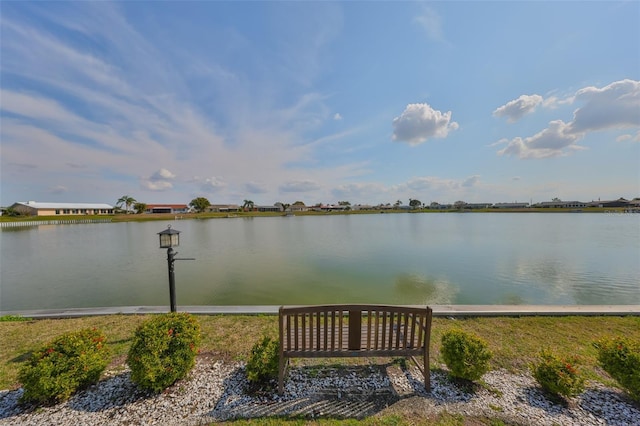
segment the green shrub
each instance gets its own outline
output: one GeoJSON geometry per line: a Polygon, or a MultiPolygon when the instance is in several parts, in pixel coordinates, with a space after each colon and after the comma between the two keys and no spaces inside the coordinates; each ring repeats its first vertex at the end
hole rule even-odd
{"type": "Polygon", "coordinates": [[[461,330],[454,329],[444,333],[441,342],[441,352],[445,363],[449,369],[452,376],[456,378],[472,381],[479,379],[488,371],[488,363],[492,356],[489,350],[486,342],[478,337],[461,330]]]}
{"type": "Polygon", "coordinates": [[[580,394],[584,389],[584,379],[579,372],[577,367],[578,357],[559,358],[546,349],[543,349],[540,354],[540,358],[538,362],[532,365],[532,373],[534,377],[544,390],[555,397],[571,397],[580,394]]]}
{"type": "Polygon", "coordinates": [[[105,343],[105,337],[100,330],[93,328],[63,334],[51,341],[41,348],[35,351],[32,356],[19,370],[18,377],[23,386],[24,391],[20,402],[52,403],[66,400],[78,390],[97,382],[110,361],[109,351],[105,343]]]}
{"type": "Polygon", "coordinates": [[[254,384],[267,385],[273,380],[277,379],[279,370],[279,341],[273,340],[266,335],[262,340],[254,345],[247,363],[246,368],[247,379],[254,384]]]}
{"type": "Polygon", "coordinates": [[[179,379],[184,378],[193,367],[200,342],[200,326],[196,318],[187,313],[171,313],[155,316],[143,322],[135,332],[134,339],[127,358],[127,363],[131,370],[131,380],[142,388],[156,392],[162,391],[179,379]]]}
{"type": "Polygon", "coordinates": [[[606,338],[599,341],[595,345],[598,350],[598,360],[603,369],[621,385],[629,394],[634,399],[640,401],[640,342],[619,336],[612,338],[606,338]]]}

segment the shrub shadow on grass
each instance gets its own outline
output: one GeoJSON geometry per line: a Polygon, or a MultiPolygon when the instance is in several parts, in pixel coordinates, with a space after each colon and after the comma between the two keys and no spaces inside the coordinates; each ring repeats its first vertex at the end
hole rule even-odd
{"type": "Polygon", "coordinates": [[[129,372],[124,372],[103,380],[77,393],[68,400],[67,406],[73,410],[89,412],[97,412],[120,407],[142,400],[147,399],[156,395],[151,392],[139,389],[131,380],[129,372]]]}
{"type": "MultiPolygon", "coordinates": [[[[522,392],[528,405],[535,407],[544,411],[548,417],[558,417],[563,416],[571,419],[572,422],[581,423],[581,419],[584,414],[579,410],[575,410],[576,404],[576,400],[573,398],[566,399],[563,397],[550,394],[538,386],[531,386],[523,388],[522,392]]],[[[558,424],[562,423],[559,419],[558,424]]]]}
{"type": "Polygon", "coordinates": [[[23,393],[23,388],[10,391],[0,391],[0,419],[4,419],[31,413],[42,408],[51,408],[55,409],[57,405],[63,405],[73,410],[88,412],[98,412],[121,407],[155,396],[153,393],[141,390],[131,381],[129,372],[125,372],[100,381],[84,389],[78,390],[68,401],[43,405],[35,404],[21,404],[19,400],[23,393]]]}
{"type": "MultiPolygon", "coordinates": [[[[431,391],[428,395],[422,386],[422,395],[430,397],[437,403],[443,403],[466,402],[470,401],[474,396],[476,392],[480,387],[478,384],[464,380],[459,380],[451,377],[449,371],[441,368],[431,369],[431,391]]],[[[419,382],[423,387],[423,382],[419,382]]]]}
{"type": "Polygon", "coordinates": [[[30,359],[33,355],[33,351],[28,351],[10,360],[9,362],[14,363],[21,363],[26,361],[30,359]]]}

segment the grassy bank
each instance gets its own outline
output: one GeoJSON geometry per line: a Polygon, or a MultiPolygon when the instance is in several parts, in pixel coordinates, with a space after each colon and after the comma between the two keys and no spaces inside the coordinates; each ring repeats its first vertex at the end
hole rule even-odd
{"type": "MultiPolygon", "coordinates": [[[[432,326],[431,361],[432,368],[440,365],[440,338],[444,332],[454,327],[458,327],[476,334],[487,341],[494,355],[491,365],[492,369],[504,368],[514,372],[525,371],[543,347],[549,348],[559,355],[579,355],[587,378],[611,385],[615,385],[597,365],[596,352],[592,344],[596,340],[608,335],[623,335],[640,341],[640,317],[575,317],[485,317],[458,319],[435,318],[432,326]]],[[[33,350],[61,333],[87,327],[97,327],[105,332],[113,357],[113,367],[123,367],[135,328],[145,319],[145,315],[112,315],[106,316],[60,319],[0,322],[0,389],[12,389],[18,387],[17,374],[21,364],[33,350]]],[[[245,360],[253,344],[265,334],[277,338],[277,316],[263,315],[252,316],[232,315],[200,315],[199,319],[202,329],[202,342],[201,355],[216,359],[245,360]]],[[[358,363],[364,361],[356,359],[325,360],[303,361],[310,363],[358,363]]]]}
{"type": "MultiPolygon", "coordinates": [[[[237,218],[246,217],[263,217],[284,216],[283,212],[268,212],[248,211],[246,212],[222,213],[202,213],[168,214],[164,213],[148,214],[87,215],[65,215],[43,216],[20,216],[12,217],[4,215],[0,216],[0,222],[42,221],[53,220],[58,221],[88,219],[106,219],[115,222],[146,221],[167,221],[191,219],[237,218]]],[[[484,209],[462,210],[466,213],[574,213],[578,210],[583,213],[622,214],[627,212],[628,208],[610,208],[588,207],[583,209],[561,208],[550,208],[484,209]]],[[[314,211],[296,212],[295,216],[351,215],[387,213],[385,214],[404,213],[414,214],[419,213],[460,213],[460,210],[442,210],[420,209],[409,210],[401,209],[391,209],[387,210],[356,210],[325,212],[314,211]]]]}

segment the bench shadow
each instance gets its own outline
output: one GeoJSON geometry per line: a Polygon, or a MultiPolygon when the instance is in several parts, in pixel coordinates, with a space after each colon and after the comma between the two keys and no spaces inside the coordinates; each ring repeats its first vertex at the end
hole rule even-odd
{"type": "Polygon", "coordinates": [[[290,366],[285,383],[285,393],[281,396],[274,390],[257,395],[248,393],[246,376],[243,368],[237,368],[223,383],[223,393],[215,407],[206,417],[214,421],[226,421],[264,417],[280,417],[300,419],[363,419],[374,415],[403,400],[415,398],[427,399],[437,406],[460,402],[467,402],[474,398],[480,387],[452,380],[446,371],[439,369],[431,370],[431,391],[427,392],[424,387],[424,380],[421,371],[408,365],[392,362],[385,364],[378,363],[366,365],[348,366],[290,366]]]}
{"type": "Polygon", "coordinates": [[[285,391],[282,396],[278,395],[274,387],[272,391],[259,394],[248,394],[246,376],[243,368],[236,369],[223,383],[224,390],[215,407],[207,416],[215,421],[224,421],[262,417],[280,417],[313,419],[322,418],[345,419],[361,419],[374,415],[405,397],[394,391],[384,365],[361,365],[355,366],[291,366],[285,384],[285,391]]]}

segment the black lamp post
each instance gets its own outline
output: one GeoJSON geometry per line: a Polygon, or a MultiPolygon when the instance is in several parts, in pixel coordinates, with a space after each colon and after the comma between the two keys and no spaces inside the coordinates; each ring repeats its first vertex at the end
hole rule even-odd
{"type": "Polygon", "coordinates": [[[160,248],[167,248],[168,275],[169,277],[170,305],[171,312],[176,312],[175,282],[174,265],[174,260],[196,260],[194,259],[178,259],[174,257],[179,253],[173,251],[173,247],[179,246],[179,237],[180,231],[171,228],[171,225],[168,225],[167,229],[158,233],[160,241],[160,248]]]}

